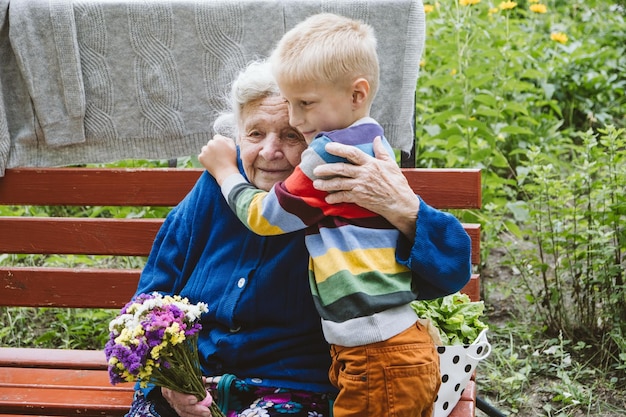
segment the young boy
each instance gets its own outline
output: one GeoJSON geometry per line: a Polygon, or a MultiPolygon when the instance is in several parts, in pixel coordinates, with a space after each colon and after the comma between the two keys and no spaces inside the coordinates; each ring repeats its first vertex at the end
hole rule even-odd
{"type": "Polygon", "coordinates": [[[309,277],[315,304],[321,316],[324,335],[331,346],[332,364],[329,373],[330,380],[339,390],[334,406],[334,416],[431,416],[440,381],[438,357],[433,342],[426,329],[417,322],[417,317],[410,305],[420,288],[412,288],[412,270],[396,261],[395,250],[400,233],[383,218],[354,204],[331,205],[325,202],[326,193],[315,190],[313,169],[318,165],[330,162],[348,162],[325,152],[325,145],[333,141],[353,145],[373,156],[373,140],[380,136],[392,156],[393,152],[385,138],[381,126],[368,115],[378,87],[379,67],[373,30],[366,24],[333,14],[323,13],[306,19],[284,35],[269,59],[278,86],[289,107],[290,124],[301,132],[309,145],[302,155],[301,163],[285,181],[278,183],[267,193],[249,184],[239,172],[232,155],[232,141],[217,137],[208,143],[198,159],[216,179],[234,212],[247,227],[261,235],[281,234],[306,229],[306,243],[310,256],[309,277]]]}

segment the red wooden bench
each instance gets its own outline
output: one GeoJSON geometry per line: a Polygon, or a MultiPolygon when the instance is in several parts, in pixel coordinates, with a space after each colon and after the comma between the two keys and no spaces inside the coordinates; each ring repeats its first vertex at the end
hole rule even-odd
{"type": "MultiPolygon", "coordinates": [[[[132,396],[132,384],[110,385],[103,351],[0,347],[0,415],[81,416],[121,416],[128,411],[132,396]]],[[[87,206],[172,206],[178,203],[193,185],[202,171],[197,169],[160,169],[25,168],[7,170],[5,177],[0,178],[0,205],[87,206]]],[[[0,254],[78,254],[124,256],[147,256],[162,219],[147,219],[32,217],[0,217],[0,254]]],[[[120,309],[134,294],[140,270],[4,266],[0,264],[0,306],[91,308],[120,309]]],[[[443,209],[479,209],[481,202],[480,170],[413,169],[404,167],[404,172],[414,190],[432,206],[443,209]]],[[[475,383],[471,381],[451,417],[474,417],[476,397],[475,383]]],[[[479,264],[480,228],[475,224],[465,224],[466,229],[472,240],[472,263],[479,264]]],[[[479,277],[475,274],[464,290],[474,300],[479,299],[479,277]]]]}

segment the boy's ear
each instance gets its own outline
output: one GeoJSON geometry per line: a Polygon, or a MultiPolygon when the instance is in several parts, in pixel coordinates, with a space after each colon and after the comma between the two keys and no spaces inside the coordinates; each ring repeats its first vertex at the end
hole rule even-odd
{"type": "Polygon", "coordinates": [[[358,78],[353,82],[352,89],[352,100],[353,106],[359,107],[366,103],[367,103],[370,90],[370,86],[368,81],[364,78],[358,78]]]}

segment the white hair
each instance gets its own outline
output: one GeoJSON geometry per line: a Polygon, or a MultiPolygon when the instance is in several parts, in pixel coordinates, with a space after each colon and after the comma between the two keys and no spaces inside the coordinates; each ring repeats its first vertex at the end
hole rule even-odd
{"type": "Polygon", "coordinates": [[[221,114],[214,122],[214,131],[221,135],[233,138],[238,138],[238,127],[243,108],[249,103],[256,100],[267,97],[280,95],[280,91],[271,70],[269,63],[264,60],[250,62],[247,67],[239,73],[232,85],[228,101],[229,110],[221,114]]]}

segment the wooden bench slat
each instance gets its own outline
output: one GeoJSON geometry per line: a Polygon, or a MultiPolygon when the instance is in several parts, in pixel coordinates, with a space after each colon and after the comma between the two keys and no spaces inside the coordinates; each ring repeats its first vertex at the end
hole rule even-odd
{"type": "Polygon", "coordinates": [[[472,275],[469,281],[463,288],[461,292],[468,295],[472,301],[480,301],[480,282],[478,274],[472,274],[472,275]]]}
{"type": "Polygon", "coordinates": [[[35,415],[42,414],[60,416],[122,416],[127,413],[132,400],[133,392],[111,388],[106,390],[99,387],[92,389],[74,389],[45,387],[41,388],[19,387],[3,387],[0,391],[0,408],[3,412],[35,415]]]}
{"type": "Polygon", "coordinates": [[[474,265],[478,265],[480,262],[480,224],[468,223],[464,223],[463,227],[470,237],[471,241],[471,263],[474,265]]]}
{"type": "Polygon", "coordinates": [[[403,172],[409,184],[416,194],[420,195],[422,199],[432,206],[441,209],[460,209],[481,208],[482,203],[481,186],[481,173],[479,169],[434,169],[412,168],[404,168],[403,172]],[[438,184],[434,188],[432,184],[438,184]]]}
{"type": "Polygon", "coordinates": [[[156,234],[164,219],[118,219],[84,218],[50,218],[28,217],[0,217],[0,236],[8,236],[0,241],[0,253],[52,254],[126,255],[131,256],[147,256],[150,250],[156,234]]]}
{"type": "MultiPolygon", "coordinates": [[[[135,292],[140,273],[140,270],[103,270],[97,269],[89,270],[56,268],[52,269],[24,268],[0,268],[0,284],[4,290],[0,294],[0,305],[7,306],[63,307],[82,308],[120,308],[124,306],[135,292]],[[77,294],[84,294],[88,292],[93,293],[95,297],[87,297],[77,294]],[[75,275],[80,275],[80,280],[75,280],[75,275]]],[[[480,286],[478,274],[473,274],[470,280],[465,286],[462,291],[474,301],[480,300],[480,286]]]]}
{"type": "Polygon", "coordinates": [[[475,381],[476,380],[471,379],[466,387],[463,391],[461,396],[461,400],[471,401],[471,400],[475,399],[476,395],[477,387],[475,381]]]}
{"type": "MultiPolygon", "coordinates": [[[[69,389],[71,394],[70,401],[74,404],[68,404],[67,391],[62,401],[63,410],[68,410],[72,413],[84,406],[84,397],[91,396],[93,392],[106,396],[107,405],[101,405],[111,410],[126,411],[132,397],[133,384],[125,384],[111,386],[108,380],[108,375],[106,371],[92,371],[41,369],[21,369],[16,373],[14,368],[0,368],[0,399],[0,407],[4,412],[3,399],[6,403],[20,401],[30,404],[39,412],[45,412],[51,415],[56,413],[59,409],[58,399],[50,398],[49,394],[60,389],[69,389]],[[19,386],[23,387],[19,392],[19,398],[10,399],[12,395],[16,395],[15,389],[19,386]],[[118,407],[121,399],[122,408],[118,407]]],[[[467,417],[469,411],[473,412],[473,400],[476,394],[475,381],[470,381],[464,391],[460,401],[449,416],[467,417]]],[[[91,414],[87,411],[87,415],[100,415],[100,413],[91,414]]]]}
{"type": "MultiPolygon", "coordinates": [[[[0,409],[0,416],[5,417],[23,417],[24,414],[8,414],[1,411],[4,411],[0,409]]],[[[54,417],[52,416],[46,415],[41,413],[38,413],[34,415],[37,417],[54,417]]]]}
{"type": "Polygon", "coordinates": [[[12,267],[0,267],[0,305],[5,306],[61,307],[84,308],[121,308],[127,303],[135,292],[140,274],[140,270],[126,269],[55,268],[26,267],[22,268],[12,267]]]}
{"type": "MultiPolygon", "coordinates": [[[[87,218],[49,218],[0,216],[0,236],[12,236],[6,239],[0,239],[0,253],[36,254],[78,254],[101,255],[139,256],[148,256],[155,237],[164,219],[109,219],[87,218]],[[32,242],[38,242],[35,247],[32,242]]],[[[472,264],[478,264],[480,257],[480,225],[467,223],[463,225],[472,242],[472,264]]]]}
{"type": "MultiPolygon", "coordinates": [[[[40,268],[22,268],[0,267],[0,286],[4,289],[0,293],[0,305],[5,306],[63,307],[80,308],[113,308],[118,309],[124,306],[135,292],[140,273],[140,270],[116,270],[57,268],[44,269],[40,268]],[[94,297],[84,297],[88,293],[92,293],[94,297]],[[80,280],[76,280],[76,276],[80,276],[80,280]]],[[[461,291],[469,296],[474,301],[478,301],[480,297],[480,287],[478,274],[473,274],[470,280],[461,291]]]]}
{"type": "Polygon", "coordinates": [[[126,169],[102,168],[13,168],[5,170],[5,176],[0,179],[0,204],[22,205],[84,205],[107,206],[172,206],[180,202],[197,180],[203,170],[199,169],[153,168],[126,169]]]}
{"type": "Polygon", "coordinates": [[[448,417],[475,417],[475,403],[477,392],[477,388],[476,384],[474,380],[470,380],[467,385],[463,392],[459,401],[455,407],[451,412],[448,417]]]}
{"type": "MultiPolygon", "coordinates": [[[[0,204],[24,205],[70,205],[123,206],[172,206],[177,204],[193,186],[203,171],[199,169],[151,168],[126,169],[86,168],[13,168],[5,170],[5,176],[0,179],[0,204]]],[[[466,208],[481,208],[480,169],[436,169],[404,168],[403,171],[410,185],[428,204],[441,209],[466,208]],[[432,187],[433,183],[439,184],[436,188],[432,187]]]]}
{"type": "Polygon", "coordinates": [[[460,400],[455,407],[447,417],[475,417],[475,401],[460,400]]]}
{"type": "Polygon", "coordinates": [[[112,385],[109,380],[108,370],[80,370],[33,368],[22,367],[18,369],[0,367],[0,387],[13,387],[22,386],[32,388],[62,388],[76,390],[84,389],[88,390],[117,391],[133,391],[134,383],[127,383],[112,385]]]}
{"type": "Polygon", "coordinates": [[[107,370],[107,365],[106,358],[103,350],[82,350],[60,349],[30,348],[22,348],[0,347],[0,366],[5,368],[14,367],[28,367],[41,368],[91,370],[107,370]]]}

